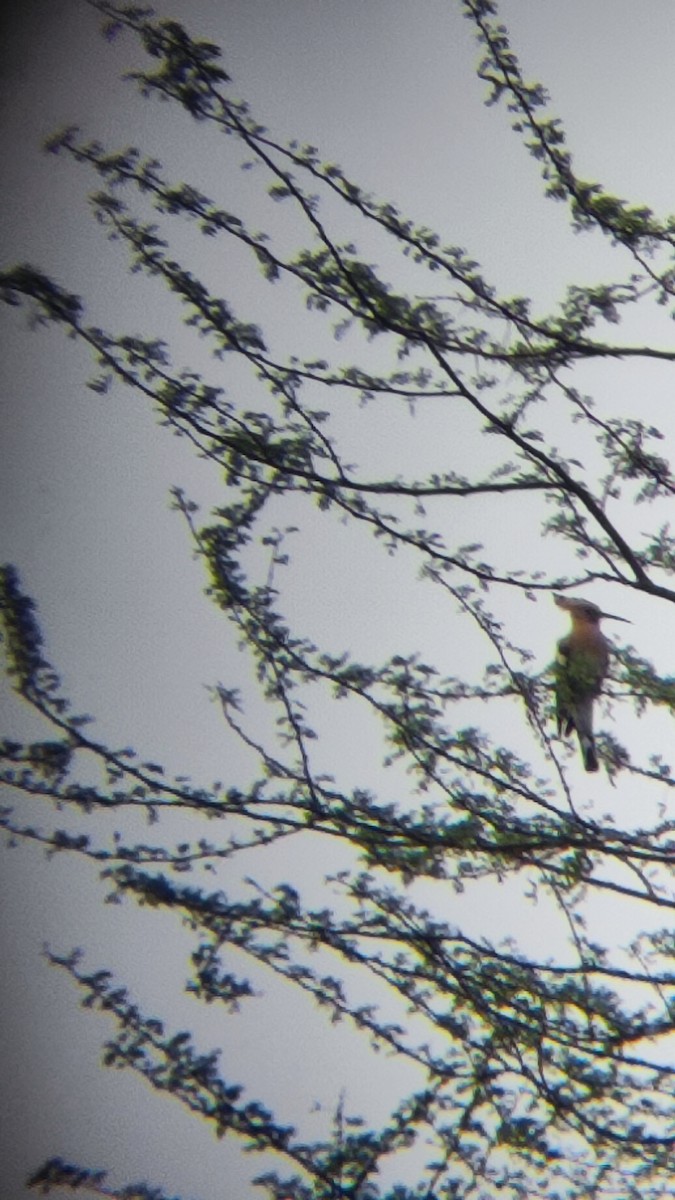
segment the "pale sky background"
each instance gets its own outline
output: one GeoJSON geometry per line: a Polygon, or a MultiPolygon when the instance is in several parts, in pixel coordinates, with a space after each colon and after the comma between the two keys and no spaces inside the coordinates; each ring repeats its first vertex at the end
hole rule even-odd
{"type": "MultiPolygon", "coordinates": [[[[227,741],[221,716],[203,687],[244,673],[224,619],[202,595],[204,580],[178,516],[168,510],[168,488],[177,483],[208,505],[220,499],[216,474],[196,462],[190,448],[159,430],[141,402],[116,388],[105,398],[85,389],[90,370],[85,352],[55,329],[32,334],[16,310],[2,312],[3,359],[0,368],[1,561],[14,561],[39,608],[50,654],[77,709],[97,716],[100,740],[127,745],[198,782],[245,779],[249,761],[227,741]]],[[[175,1029],[199,1027],[200,1046],[222,1045],[224,1072],[316,1137],[339,1096],[343,1067],[353,1043],[346,1026],[327,1030],[308,1002],[297,998],[291,1016],[279,1022],[284,1002],[266,978],[267,999],[234,1020],[180,992],[189,969],[190,935],[172,919],[125,906],[103,906],[95,869],[63,855],[46,866],[39,852],[24,846],[1,855],[0,893],[5,932],[0,1059],[5,1089],[0,1127],[3,1200],[25,1200],[22,1178],[51,1154],[110,1169],[114,1185],[145,1179],[187,1199],[247,1194],[246,1181],[258,1168],[167,1099],[155,1097],[131,1074],[100,1071],[99,1046],[108,1033],[104,1018],[80,1011],[72,984],[41,961],[40,946],[85,947],[87,967],[111,967],[147,1012],[169,1017],[175,1029]]],[[[441,0],[187,0],[157,9],[223,46],[234,88],[278,137],[311,142],[355,180],[470,252],[506,294],[532,294],[546,310],[567,284],[614,278],[614,261],[598,242],[567,234],[564,208],[541,199],[537,168],[511,133],[503,110],[486,109],[473,69],[478,53],[457,5],[441,0]]],[[[90,320],[115,329],[177,330],[176,357],[192,351],[157,287],[127,274],[123,253],[109,245],[87,212],[90,172],[40,151],[44,136],[71,123],[114,149],[132,143],[227,206],[247,205],[251,179],[225,173],[171,107],[144,102],[118,76],[142,60],[130,36],[108,45],[98,35],[98,15],[78,0],[26,0],[6,5],[0,23],[3,47],[0,87],[3,162],[1,235],[3,264],[29,260],[86,300],[90,320]]],[[[579,174],[664,215],[675,209],[675,17],[670,0],[637,5],[627,0],[511,0],[500,9],[526,73],[544,81],[565,124],[579,174]]],[[[448,634],[453,615],[440,595],[427,596],[423,620],[399,562],[390,562],[357,532],[333,527],[328,555],[318,519],[297,547],[297,571],[287,587],[298,627],[317,639],[339,639],[367,662],[413,644],[443,672],[463,673],[476,649],[466,626],[460,644],[448,634]],[[393,614],[388,599],[400,588],[399,605],[393,614]]],[[[643,409],[675,435],[669,369],[604,365],[588,369],[583,385],[643,409]]],[[[508,603],[511,633],[544,666],[563,627],[549,599],[532,606],[516,595],[508,603]]],[[[381,1116],[388,1110],[393,1064],[375,1059],[362,1097],[348,1094],[349,1105],[381,1116]]],[[[635,645],[666,674],[675,673],[666,605],[663,622],[630,633],[635,645]]],[[[259,294],[233,279],[207,242],[203,270],[247,311],[259,294]]],[[[323,876],[341,865],[334,857],[279,863],[321,898],[323,876]]],[[[376,410],[360,424],[353,454],[375,464],[382,412],[376,410]]],[[[359,736],[350,715],[332,710],[319,715],[332,725],[337,756],[359,736]]],[[[280,346],[292,334],[270,288],[263,314],[280,346]]],[[[344,786],[378,776],[367,746],[359,745],[344,786]]],[[[387,433],[390,460],[408,461],[410,442],[393,428],[387,433]]],[[[663,321],[632,336],[672,344],[672,323],[663,321]]],[[[632,800],[598,781],[604,801],[626,816],[632,800]]],[[[422,468],[433,452],[422,415],[414,428],[422,468]]],[[[284,215],[269,203],[250,221],[269,228],[284,215]]],[[[523,537],[524,562],[557,552],[523,537]]],[[[474,915],[477,927],[494,912],[495,896],[483,896],[474,915]]],[[[22,713],[10,707],[1,732],[21,732],[22,713]]],[[[666,726],[654,724],[645,736],[645,753],[655,750],[666,726]]],[[[541,945],[548,932],[535,912],[527,934],[541,945]]],[[[622,594],[620,612],[639,621],[639,603],[622,594]]],[[[315,325],[291,330],[299,345],[311,344],[315,325]]],[[[510,541],[507,509],[497,507],[493,519],[510,541]]],[[[615,595],[592,596],[612,611],[615,595]]],[[[498,908],[508,926],[510,909],[501,895],[498,908]]]]}

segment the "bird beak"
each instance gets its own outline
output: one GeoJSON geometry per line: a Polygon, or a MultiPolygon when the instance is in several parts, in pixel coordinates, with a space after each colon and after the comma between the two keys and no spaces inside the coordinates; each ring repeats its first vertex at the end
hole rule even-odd
{"type": "Polygon", "coordinates": [[[629,619],[617,616],[613,614],[603,612],[600,614],[603,619],[611,619],[620,621],[626,623],[632,623],[629,619]]]}

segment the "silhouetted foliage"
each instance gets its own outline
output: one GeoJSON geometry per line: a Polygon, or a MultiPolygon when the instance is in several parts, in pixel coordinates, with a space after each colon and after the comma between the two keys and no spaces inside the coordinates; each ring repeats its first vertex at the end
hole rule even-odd
{"type": "MultiPolygon", "coordinates": [[[[292,210],[292,236],[263,233],[134,149],[111,150],[67,128],[48,145],[98,175],[94,217],[128,251],[130,266],[170,292],[219,362],[218,375],[179,367],[162,338],[89,326],[84,302],[28,264],[2,273],[2,296],[88,345],[96,362],[95,391],[126,384],[223,474],[223,504],[208,517],[178,488],[173,498],[205,567],[209,594],[250,656],[259,688],[276,719],[274,733],[260,736],[247,720],[246,700],[226,683],[212,685],[228,726],[257,756],[260,772],[248,785],[207,786],[166,777],[160,764],[98,743],[86,718],[73,713],[45,653],[34,607],[12,566],[1,573],[4,649],[13,686],[53,729],[44,742],[1,745],[5,787],[81,810],[81,834],[26,825],[7,808],[1,820],[9,835],[102,862],[106,888],[185,919],[197,938],[191,991],[233,1014],[254,989],[227,959],[232,948],[355,1027],[357,1071],[370,1046],[398,1055],[418,1069],[418,1089],[392,1099],[390,1118],[379,1127],[346,1115],[337,1097],[350,1078],[336,1081],[336,1116],[329,1136],[314,1143],[220,1072],[217,1054],[201,1055],[189,1036],[145,1015],[108,973],[87,973],[79,956],[50,952],[50,957],[116,1025],[103,1061],[128,1068],[251,1151],[273,1151],[276,1165],[257,1178],[262,1191],[278,1200],[321,1198],[660,1197],[672,1186],[675,1112],[673,939],[675,824],[659,807],[674,785],[667,753],[641,763],[607,732],[597,738],[603,767],[617,788],[640,788],[635,821],[628,829],[577,793],[578,766],[553,732],[550,672],[541,673],[509,635],[504,598],[574,592],[598,581],[653,603],[674,601],[675,544],[662,504],[675,494],[675,482],[659,431],[643,418],[639,401],[623,414],[575,386],[575,371],[591,360],[674,360],[675,351],[620,340],[623,317],[637,306],[673,305],[675,224],[577,177],[559,120],[549,116],[545,89],[524,79],[492,0],[465,0],[461,7],[477,33],[489,102],[507,104],[515,129],[540,165],[546,194],[566,206],[575,231],[609,240],[617,255],[617,278],[593,287],[571,285],[554,312],[537,316],[527,298],[502,296],[469,255],[360,189],[312,146],[279,143],[230,92],[218,49],[144,9],[90,0],[106,16],[106,35],[134,32],[153,61],[133,76],[142,96],[181,105],[197,123],[194,137],[228,136],[223,152],[252,164],[261,189],[292,210]],[[339,517],[373,535],[373,553],[399,551],[421,591],[436,587],[477,633],[483,652],[472,678],[446,677],[408,647],[382,662],[357,662],[346,647],[316,646],[285,608],[283,576],[309,517],[329,542],[339,517]],[[308,358],[239,314],[235,298],[221,298],[171,249],[174,222],[234,246],[290,307],[324,315],[336,349],[308,358]],[[567,952],[539,960],[510,937],[471,934],[428,897],[466,892],[487,879],[497,891],[507,879],[569,923],[567,952]],[[311,851],[317,837],[349,849],[352,867],[336,869],[332,901],[316,908],[303,894],[302,878],[209,891],[207,870],[270,854],[289,838],[311,851]],[[435,404],[449,465],[419,478],[388,466],[388,446],[362,443],[362,463],[350,463],[342,441],[378,403],[383,424],[435,404]],[[348,786],[316,765],[320,705],[357,705],[382,731],[383,788],[348,786]],[[610,892],[643,912],[645,931],[627,948],[585,926],[594,898],[610,892]],[[512,508],[514,528],[548,535],[535,569],[524,565],[521,541],[494,534],[496,504],[512,508]],[[144,809],[156,820],[156,844],[128,842],[123,816],[144,809]],[[165,811],[191,817],[193,838],[172,846],[160,837],[165,811]],[[382,269],[341,234],[342,210],[383,257],[382,269]],[[96,816],[114,807],[121,817],[114,851],[96,841],[96,816]],[[451,440],[460,424],[486,449],[473,463],[451,440]],[[485,543],[466,542],[465,517],[477,504],[485,543]],[[249,370],[249,388],[225,388],[231,360],[249,370]],[[353,998],[353,971],[369,984],[368,1004],[353,998]],[[83,758],[99,762],[99,783],[81,773],[83,758]],[[402,1151],[409,1152],[398,1184],[390,1181],[402,1151]],[[640,536],[626,518],[641,503],[640,536]],[[425,904],[413,892],[420,879],[430,882],[425,904]]],[[[625,645],[614,656],[608,693],[643,711],[675,703],[675,683],[625,645]]],[[[104,1174],[52,1159],[29,1182],[43,1193],[58,1187],[129,1198],[161,1195],[145,1185],[107,1191],[104,1174]]],[[[351,754],[338,745],[338,767],[351,754]]]]}

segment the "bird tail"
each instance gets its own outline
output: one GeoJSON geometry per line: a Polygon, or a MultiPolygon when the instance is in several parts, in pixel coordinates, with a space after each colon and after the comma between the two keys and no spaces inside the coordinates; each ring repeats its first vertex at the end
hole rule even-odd
{"type": "Polygon", "coordinates": [[[598,771],[599,765],[593,736],[579,734],[579,741],[585,769],[589,773],[598,771]]]}
{"type": "Polygon", "coordinates": [[[599,766],[593,733],[593,700],[589,698],[575,704],[574,723],[577,733],[585,769],[588,772],[598,772],[599,766]]]}

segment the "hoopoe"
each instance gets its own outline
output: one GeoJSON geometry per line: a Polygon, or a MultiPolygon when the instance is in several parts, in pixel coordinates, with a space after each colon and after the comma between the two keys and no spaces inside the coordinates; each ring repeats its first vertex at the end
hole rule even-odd
{"type": "Polygon", "coordinates": [[[558,642],[556,668],[556,706],[559,735],[568,736],[576,729],[586,772],[594,772],[599,769],[593,733],[593,703],[599,694],[608,669],[610,644],[600,631],[600,619],[628,620],[604,612],[596,605],[587,600],[555,595],[554,599],[557,606],[569,613],[572,624],[572,631],[558,642]]]}

